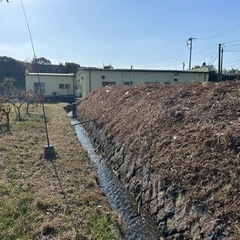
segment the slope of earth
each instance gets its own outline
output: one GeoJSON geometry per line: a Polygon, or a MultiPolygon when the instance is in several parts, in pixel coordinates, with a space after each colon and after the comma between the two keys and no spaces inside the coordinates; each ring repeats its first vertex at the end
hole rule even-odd
{"type": "Polygon", "coordinates": [[[235,81],[215,84],[187,84],[166,86],[158,84],[149,84],[137,86],[116,86],[103,88],[95,90],[78,103],[77,113],[80,120],[94,120],[83,124],[101,153],[111,165],[113,169],[141,206],[147,210],[163,235],[168,239],[237,239],[240,235],[240,164],[239,160],[240,146],[240,82],[235,81]]]}
{"type": "Polygon", "coordinates": [[[58,157],[54,160],[46,160],[43,156],[46,139],[42,110],[41,106],[31,105],[29,109],[30,116],[25,114],[24,104],[22,108],[22,116],[23,120],[19,122],[14,121],[14,110],[12,110],[11,123],[11,132],[0,132],[0,240],[19,239],[53,239],[64,240],[79,239],[83,240],[92,239],[121,239],[116,226],[117,215],[111,210],[100,188],[97,184],[95,174],[86,152],[79,143],[74,130],[70,124],[70,120],[63,108],[66,104],[60,103],[58,104],[45,104],[50,142],[54,147],[58,157]]]}

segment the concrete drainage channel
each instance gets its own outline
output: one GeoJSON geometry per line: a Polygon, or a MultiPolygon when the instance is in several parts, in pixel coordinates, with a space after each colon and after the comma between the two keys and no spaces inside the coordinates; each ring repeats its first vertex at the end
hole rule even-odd
{"type": "MultiPolygon", "coordinates": [[[[86,149],[91,160],[92,160],[96,167],[101,187],[107,197],[110,204],[114,210],[118,211],[122,215],[126,225],[128,226],[127,231],[124,238],[126,240],[152,240],[159,239],[160,235],[159,231],[156,226],[152,223],[151,219],[145,214],[142,213],[142,211],[138,211],[137,203],[130,197],[128,192],[124,188],[121,184],[116,176],[113,172],[110,167],[108,167],[104,160],[100,158],[95,151],[93,146],[84,129],[75,118],[71,118],[71,124],[74,126],[78,139],[83,147],[86,149]]],[[[69,114],[70,118],[72,116],[69,114]]]]}

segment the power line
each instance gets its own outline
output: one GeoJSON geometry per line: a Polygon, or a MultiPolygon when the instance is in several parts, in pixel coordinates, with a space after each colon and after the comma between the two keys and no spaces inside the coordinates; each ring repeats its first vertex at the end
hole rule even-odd
{"type": "Polygon", "coordinates": [[[195,62],[206,62],[206,57],[207,59],[210,55],[211,57],[216,54],[217,47],[213,47],[215,48],[210,50],[212,51],[209,51],[206,55],[206,52],[201,52],[200,54],[196,54],[196,50],[194,53],[195,58],[195,62]],[[197,59],[196,56],[199,56],[197,59]]]}
{"type": "MultiPolygon", "coordinates": [[[[239,46],[240,46],[240,44],[232,44],[228,45],[227,43],[226,47],[239,46]]],[[[225,44],[226,44],[226,43],[225,42],[225,44]]]]}
{"type": "Polygon", "coordinates": [[[240,39],[237,40],[228,42],[225,42],[226,44],[238,42],[240,41],[240,39]]]}
{"type": "Polygon", "coordinates": [[[222,36],[223,35],[225,36],[226,34],[230,34],[234,32],[239,30],[240,28],[240,24],[236,25],[235,26],[220,33],[219,33],[205,37],[198,37],[198,40],[206,40],[222,36]]]}
{"type": "MultiPolygon", "coordinates": [[[[54,149],[52,145],[50,145],[49,138],[48,130],[47,125],[46,115],[44,103],[44,98],[42,92],[41,83],[38,68],[37,70],[37,74],[39,86],[39,88],[41,96],[43,113],[45,126],[47,141],[47,147],[45,147],[45,157],[50,158],[52,159],[56,157],[54,149]]],[[[63,188],[62,183],[55,165],[53,161],[52,160],[52,165],[59,185],[67,208],[70,213],[70,211],[66,193],[63,188]]],[[[36,55],[31,32],[26,14],[22,0],[20,0],[24,14],[31,42],[33,52],[34,56],[34,62],[36,65],[37,67],[36,55]]],[[[74,218],[73,220],[72,214],[70,214],[71,222],[74,229],[76,232],[76,227],[74,223],[74,218]]]]}
{"type": "MultiPolygon", "coordinates": [[[[56,156],[54,148],[52,145],[50,145],[48,129],[47,122],[45,107],[44,102],[44,98],[41,85],[40,77],[38,69],[38,66],[37,69],[36,69],[39,87],[41,98],[41,102],[43,114],[45,127],[46,137],[47,141],[47,145],[45,148],[45,154],[44,154],[46,158],[55,158],[56,156]]],[[[22,0],[20,0],[20,1],[24,15],[27,26],[28,31],[31,43],[33,54],[34,55],[33,62],[37,66],[35,49],[34,47],[33,40],[29,24],[24,6],[22,0]]]]}

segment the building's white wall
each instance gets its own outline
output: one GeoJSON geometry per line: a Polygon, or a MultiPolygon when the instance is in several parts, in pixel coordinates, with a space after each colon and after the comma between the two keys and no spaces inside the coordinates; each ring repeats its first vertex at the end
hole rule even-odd
{"type": "MultiPolygon", "coordinates": [[[[74,76],[70,76],[52,75],[41,75],[40,73],[39,78],[40,76],[40,82],[45,84],[44,93],[43,91],[44,96],[67,96],[74,95],[74,76]],[[59,84],[63,84],[65,88],[60,88],[59,84]],[[70,88],[66,88],[66,83],[69,87],[70,88]]],[[[39,82],[38,77],[37,75],[26,74],[25,78],[26,80],[26,90],[35,90],[34,87],[34,83],[38,83],[39,82]]]]}
{"type": "Polygon", "coordinates": [[[172,73],[164,72],[136,72],[135,75],[135,79],[134,84],[149,83],[161,83],[172,82],[172,73]]]}
{"type": "Polygon", "coordinates": [[[107,83],[111,84],[122,85],[126,84],[131,85],[136,85],[144,83],[158,83],[169,84],[191,82],[201,82],[208,81],[208,73],[203,72],[187,71],[150,71],[134,70],[130,71],[118,70],[107,70],[89,69],[79,69],[77,74],[77,78],[79,78],[81,87],[80,89],[82,96],[86,96],[88,93],[97,88],[103,87],[103,83],[107,83]]]}
{"type": "Polygon", "coordinates": [[[208,81],[208,73],[199,73],[191,72],[187,72],[185,73],[181,73],[181,76],[182,82],[201,82],[208,81]]]}
{"type": "MultiPolygon", "coordinates": [[[[208,72],[186,71],[161,71],[127,70],[109,70],[97,69],[83,68],[78,70],[76,77],[72,74],[39,74],[40,78],[40,82],[45,83],[44,94],[46,96],[71,96],[75,95],[76,97],[85,96],[93,90],[104,86],[113,84],[118,85],[136,85],[144,83],[159,83],[168,84],[190,82],[201,82],[208,81],[208,72]],[[58,84],[69,84],[70,88],[60,88],[58,84]]],[[[25,79],[26,77],[26,90],[34,90],[34,82],[37,83],[39,82],[37,74],[31,73],[26,72],[25,79]]]]}
{"type": "Polygon", "coordinates": [[[89,73],[88,71],[78,70],[77,74],[76,75],[76,90],[77,94],[76,94],[79,98],[79,96],[83,96],[87,95],[90,91],[89,86],[89,73]]]}

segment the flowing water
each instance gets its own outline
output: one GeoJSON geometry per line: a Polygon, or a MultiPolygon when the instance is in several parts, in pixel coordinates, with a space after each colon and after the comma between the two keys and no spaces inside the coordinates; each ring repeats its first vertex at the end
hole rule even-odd
{"type": "Polygon", "coordinates": [[[99,179],[100,185],[105,193],[112,208],[122,214],[124,220],[127,226],[128,226],[126,234],[124,238],[126,240],[154,240],[160,238],[159,231],[157,228],[147,216],[140,213],[137,209],[137,203],[133,201],[133,199],[129,197],[129,195],[113,172],[95,151],[93,146],[87,134],[84,129],[81,125],[73,125],[79,122],[72,118],[70,123],[74,126],[78,139],[83,147],[86,149],[90,158],[94,163],[96,167],[99,179]]]}

